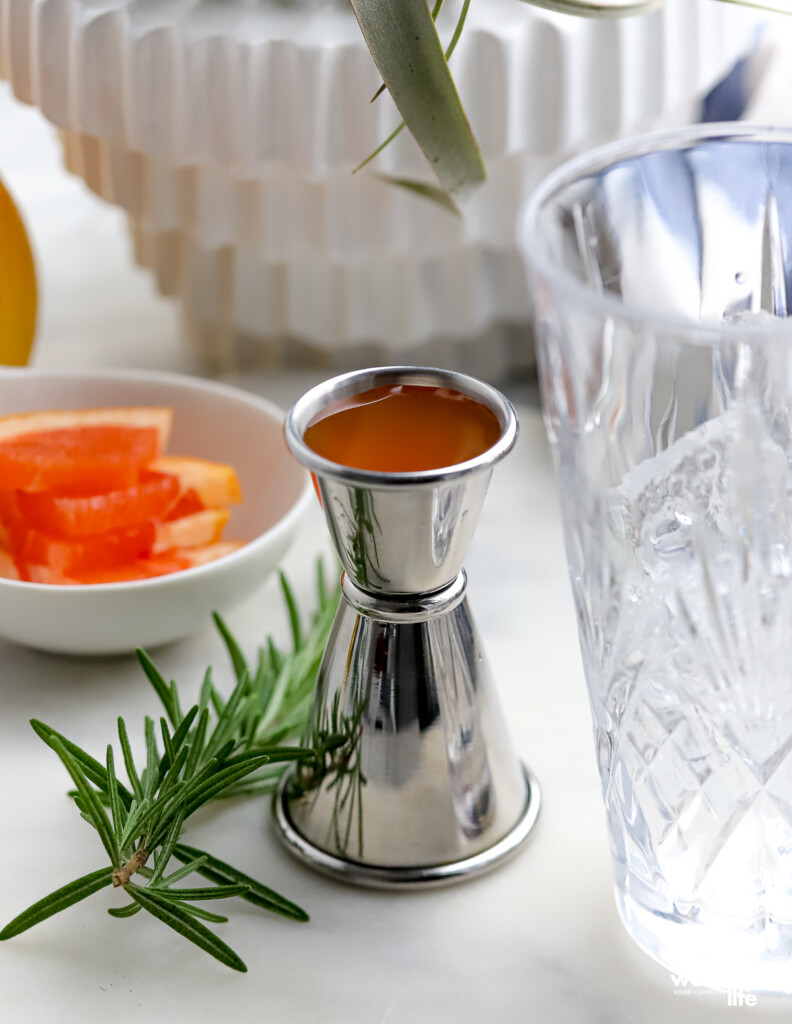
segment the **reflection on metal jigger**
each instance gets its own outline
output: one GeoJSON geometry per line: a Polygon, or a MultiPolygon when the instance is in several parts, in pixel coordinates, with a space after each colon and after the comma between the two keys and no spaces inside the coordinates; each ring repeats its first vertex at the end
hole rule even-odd
{"type": "Polygon", "coordinates": [[[493,467],[512,448],[518,432],[514,410],[501,394],[479,381],[448,371],[398,367],[362,371],[338,377],[312,390],[297,403],[287,420],[287,439],[296,456],[316,475],[323,507],[344,568],[342,599],[321,665],[307,741],[320,753],[315,762],[293,769],[284,779],[275,804],[276,821],[286,845],[311,866],[357,884],[396,888],[449,882],[483,872],[514,852],[531,831],[539,811],[540,795],[536,781],[514,754],[465,597],[467,582],[462,566],[493,467]],[[437,470],[391,473],[355,469],[328,461],[306,446],[302,436],[317,414],[340,399],[371,389],[396,384],[428,385],[463,392],[491,410],[501,427],[497,443],[474,459],[437,470]]]}

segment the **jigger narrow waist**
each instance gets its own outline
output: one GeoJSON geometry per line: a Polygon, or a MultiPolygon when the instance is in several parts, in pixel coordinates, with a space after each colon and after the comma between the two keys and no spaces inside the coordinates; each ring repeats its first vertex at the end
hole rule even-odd
{"type": "Polygon", "coordinates": [[[449,584],[436,591],[414,594],[381,596],[373,594],[357,586],[346,573],[343,573],[341,582],[343,594],[351,606],[362,615],[382,621],[397,623],[418,623],[447,614],[457,607],[464,599],[467,587],[467,577],[463,568],[449,584]]]}

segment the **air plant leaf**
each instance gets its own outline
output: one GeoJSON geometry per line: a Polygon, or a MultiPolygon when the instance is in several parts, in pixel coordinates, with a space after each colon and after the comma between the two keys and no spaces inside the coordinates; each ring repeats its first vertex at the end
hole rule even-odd
{"type": "Polygon", "coordinates": [[[458,217],[462,216],[461,212],[450,193],[432,184],[417,180],[383,174],[375,175],[386,183],[393,184],[412,192],[439,205],[450,213],[458,217]]]}
{"type": "Polygon", "coordinates": [[[792,0],[722,0],[720,1],[744,6],[787,14],[792,14],[792,0]]]}
{"type": "Polygon", "coordinates": [[[448,192],[461,192],[485,180],[486,175],[482,158],[461,103],[426,0],[350,0],[368,47],[387,87],[404,120],[427,158],[443,189],[448,192]]]}
{"type": "Polygon", "coordinates": [[[621,17],[646,13],[663,5],[666,0],[523,0],[533,6],[537,6],[561,13],[592,18],[621,17]]]}

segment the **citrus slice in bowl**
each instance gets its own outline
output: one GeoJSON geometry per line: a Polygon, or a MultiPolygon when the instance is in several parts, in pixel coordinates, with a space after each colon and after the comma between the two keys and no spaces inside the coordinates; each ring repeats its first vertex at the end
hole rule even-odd
{"type": "Polygon", "coordinates": [[[38,491],[68,486],[71,493],[91,494],[106,490],[130,487],[138,482],[139,470],[160,455],[169,436],[172,423],[172,411],[168,408],[135,408],[71,410],[26,413],[0,417],[0,480],[4,489],[38,491]]]}
{"type": "MultiPolygon", "coordinates": [[[[56,492],[18,492],[16,499],[20,514],[35,529],[65,538],[85,537],[126,528],[151,519],[165,519],[179,498],[179,482],[175,477],[161,474],[147,474],[139,482],[127,488],[89,495],[60,494],[56,492]]],[[[3,505],[0,499],[0,522],[3,517],[3,505]]]]}

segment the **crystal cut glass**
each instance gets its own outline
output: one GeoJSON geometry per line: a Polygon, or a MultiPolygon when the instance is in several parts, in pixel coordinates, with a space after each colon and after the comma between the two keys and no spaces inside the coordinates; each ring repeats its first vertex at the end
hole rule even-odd
{"type": "Polygon", "coordinates": [[[569,563],[613,857],[617,902],[627,929],[647,952],[695,984],[749,990],[792,992],[792,364],[792,134],[788,133],[726,125],[651,136],[598,150],[559,169],[537,189],[521,225],[539,327],[539,357],[545,419],[555,456],[569,563]]]}

